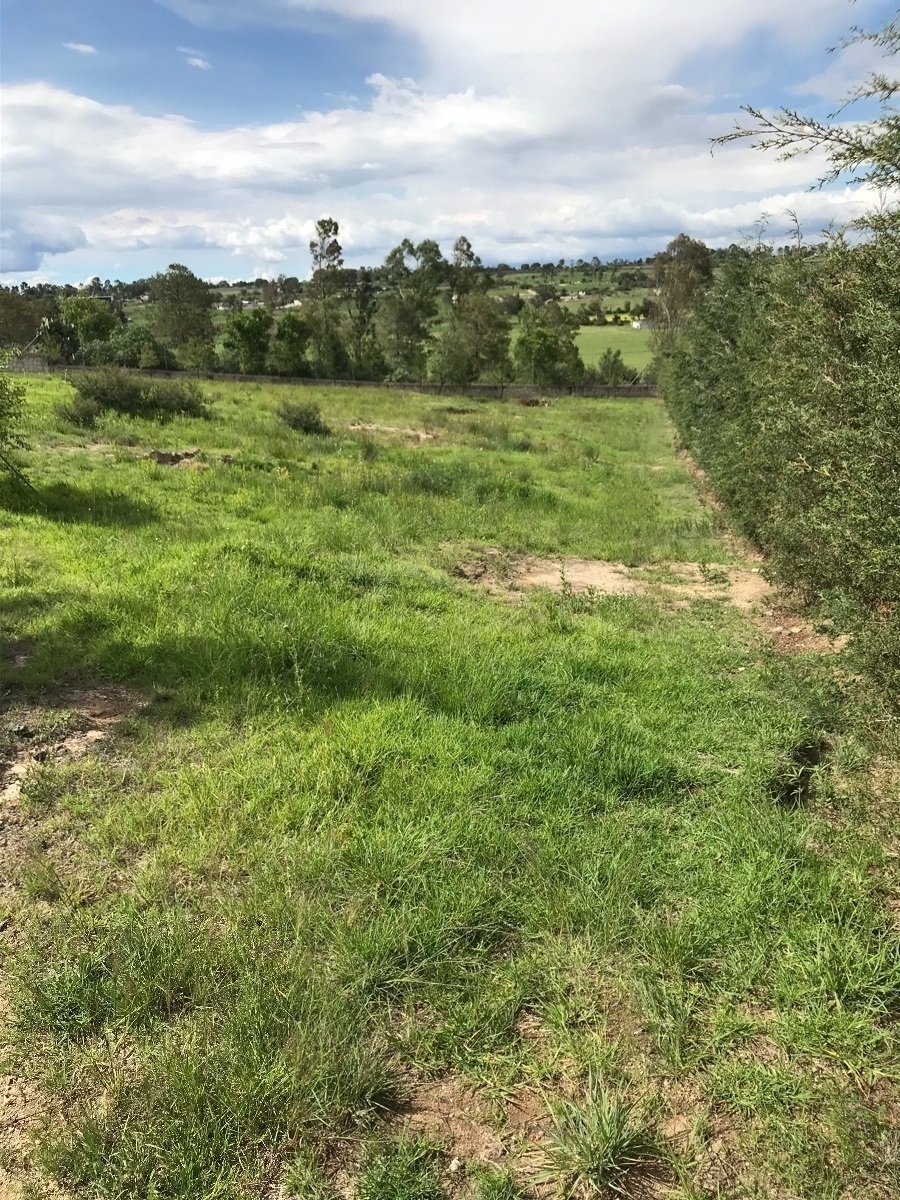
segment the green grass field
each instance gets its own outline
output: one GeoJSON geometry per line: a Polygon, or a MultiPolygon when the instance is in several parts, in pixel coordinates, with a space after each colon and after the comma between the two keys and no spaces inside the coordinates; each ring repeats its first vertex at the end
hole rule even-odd
{"type": "Polygon", "coordinates": [[[635,330],[630,325],[614,327],[610,325],[604,328],[597,326],[583,326],[576,336],[576,342],[585,364],[589,366],[596,365],[606,350],[619,350],[626,365],[637,370],[642,370],[649,365],[653,356],[650,344],[651,333],[648,329],[635,330]]]}
{"type": "Polygon", "coordinates": [[[3,960],[9,1074],[23,1076],[29,1102],[0,1140],[0,1177],[42,1196],[169,1200],[263,1198],[398,1200],[624,1195],[885,1200],[900,1186],[897,1123],[898,932],[886,900],[897,878],[863,787],[867,762],[840,695],[840,661],[780,656],[736,608],[709,597],[675,604],[661,596],[485,589],[468,581],[489,557],[502,577],[524,555],[608,559],[663,576],[669,563],[694,562],[713,580],[735,559],[673,450],[671,426],[658,402],[565,398],[544,409],[376,391],[297,389],[300,401],[318,400],[332,435],[301,436],[277,418],[285,387],[209,385],[210,418],[158,423],[108,416],[91,432],[72,428],[55,410],[72,389],[58,379],[30,381],[26,465],[35,493],[0,478],[1,762],[36,748],[15,806],[5,793],[3,960]],[[77,756],[59,744],[101,721],[88,694],[113,693],[121,719],[77,756]],[[157,465],[149,451],[199,449],[184,467],[157,465]]]}

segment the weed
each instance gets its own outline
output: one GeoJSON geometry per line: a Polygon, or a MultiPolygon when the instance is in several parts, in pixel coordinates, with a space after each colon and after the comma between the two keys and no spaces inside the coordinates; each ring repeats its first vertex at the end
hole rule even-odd
{"type": "Polygon", "coordinates": [[[639,1172],[652,1172],[660,1166],[659,1140],[636,1118],[634,1106],[619,1096],[607,1090],[596,1076],[590,1076],[584,1098],[577,1100],[552,1102],[551,1107],[554,1125],[549,1137],[547,1152],[551,1168],[542,1176],[542,1180],[558,1182],[564,1197],[573,1197],[588,1187],[590,1194],[627,1196],[630,1180],[639,1172]]]}
{"type": "Polygon", "coordinates": [[[427,1140],[403,1136],[393,1145],[380,1145],[370,1152],[356,1186],[356,1200],[439,1200],[444,1194],[438,1179],[436,1147],[427,1140]]]}
{"type": "Polygon", "coordinates": [[[309,435],[320,436],[328,436],[333,432],[322,417],[320,408],[317,404],[291,401],[284,401],[279,407],[279,415],[282,421],[295,431],[309,435]]]}

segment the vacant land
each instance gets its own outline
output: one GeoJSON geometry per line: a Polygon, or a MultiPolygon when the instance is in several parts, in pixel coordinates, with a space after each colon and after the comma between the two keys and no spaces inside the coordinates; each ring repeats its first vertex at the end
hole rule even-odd
{"type": "Polygon", "coordinates": [[[767,598],[758,567],[719,535],[715,510],[702,506],[658,402],[564,399],[548,409],[328,388],[318,398],[331,434],[297,434],[276,415],[290,388],[213,385],[207,418],[157,423],[111,416],[85,432],[56,415],[70,388],[55,379],[30,383],[30,491],[0,481],[2,935],[9,1080],[0,1089],[0,1190],[29,1185],[34,1196],[406,1200],[604,1195],[888,1199],[900,1185],[896,1039],[900,959],[891,902],[897,873],[878,822],[891,767],[880,765],[881,794],[864,792],[869,764],[849,725],[829,642],[767,598]]]}

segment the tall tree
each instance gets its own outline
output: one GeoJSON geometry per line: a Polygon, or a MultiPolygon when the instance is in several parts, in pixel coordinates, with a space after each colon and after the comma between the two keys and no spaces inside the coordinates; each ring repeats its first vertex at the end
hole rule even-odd
{"type": "Polygon", "coordinates": [[[383,276],[388,292],[384,303],[389,354],[396,372],[412,378],[424,375],[427,343],[430,336],[430,326],[436,315],[438,290],[447,276],[447,264],[436,241],[429,239],[415,245],[407,238],[402,243],[389,252],[384,263],[383,276]]]}
{"type": "Polygon", "coordinates": [[[187,353],[192,365],[208,361],[214,338],[212,317],[215,295],[206,283],[182,264],[170,264],[166,272],[157,274],[149,280],[149,296],[156,306],[153,318],[154,331],[161,342],[187,353]]]}
{"type": "Polygon", "coordinates": [[[339,226],[336,220],[327,216],[316,223],[316,237],[309,243],[312,265],[310,292],[311,297],[306,307],[306,318],[310,331],[315,369],[320,374],[333,377],[342,373],[346,365],[347,355],[340,336],[339,322],[340,314],[340,291],[344,262],[341,244],[338,240],[339,226]]]}
{"type": "Polygon", "coordinates": [[[435,342],[430,361],[432,375],[442,383],[467,384],[486,377],[502,385],[511,378],[512,366],[510,359],[510,321],[500,303],[488,295],[477,293],[460,296],[452,308],[450,318],[435,342]]]}
{"type": "Polygon", "coordinates": [[[460,235],[454,243],[448,275],[452,300],[467,295],[474,290],[478,283],[479,273],[482,266],[481,259],[476,255],[468,238],[460,235]]]}
{"type": "Polygon", "coordinates": [[[653,259],[653,274],[656,298],[653,308],[658,334],[662,337],[672,334],[684,324],[699,294],[711,283],[713,276],[712,254],[706,244],[680,233],[653,259]]]}
{"type": "Polygon", "coordinates": [[[376,321],[378,302],[373,273],[367,269],[360,269],[356,274],[354,282],[347,292],[347,321],[348,341],[354,373],[357,378],[371,375],[382,356],[377,342],[376,321]]]}

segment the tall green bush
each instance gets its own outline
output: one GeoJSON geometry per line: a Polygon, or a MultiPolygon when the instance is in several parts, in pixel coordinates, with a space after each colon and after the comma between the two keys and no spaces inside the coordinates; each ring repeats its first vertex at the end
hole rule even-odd
{"type": "Polygon", "coordinates": [[[857,632],[879,674],[900,686],[900,233],[886,228],[856,246],[839,237],[822,253],[795,252],[777,257],[765,248],[731,252],[716,283],[697,304],[694,319],[659,363],[660,384],[683,439],[712,480],[740,528],[767,553],[780,579],[809,598],[821,601],[841,623],[857,632]]]}

